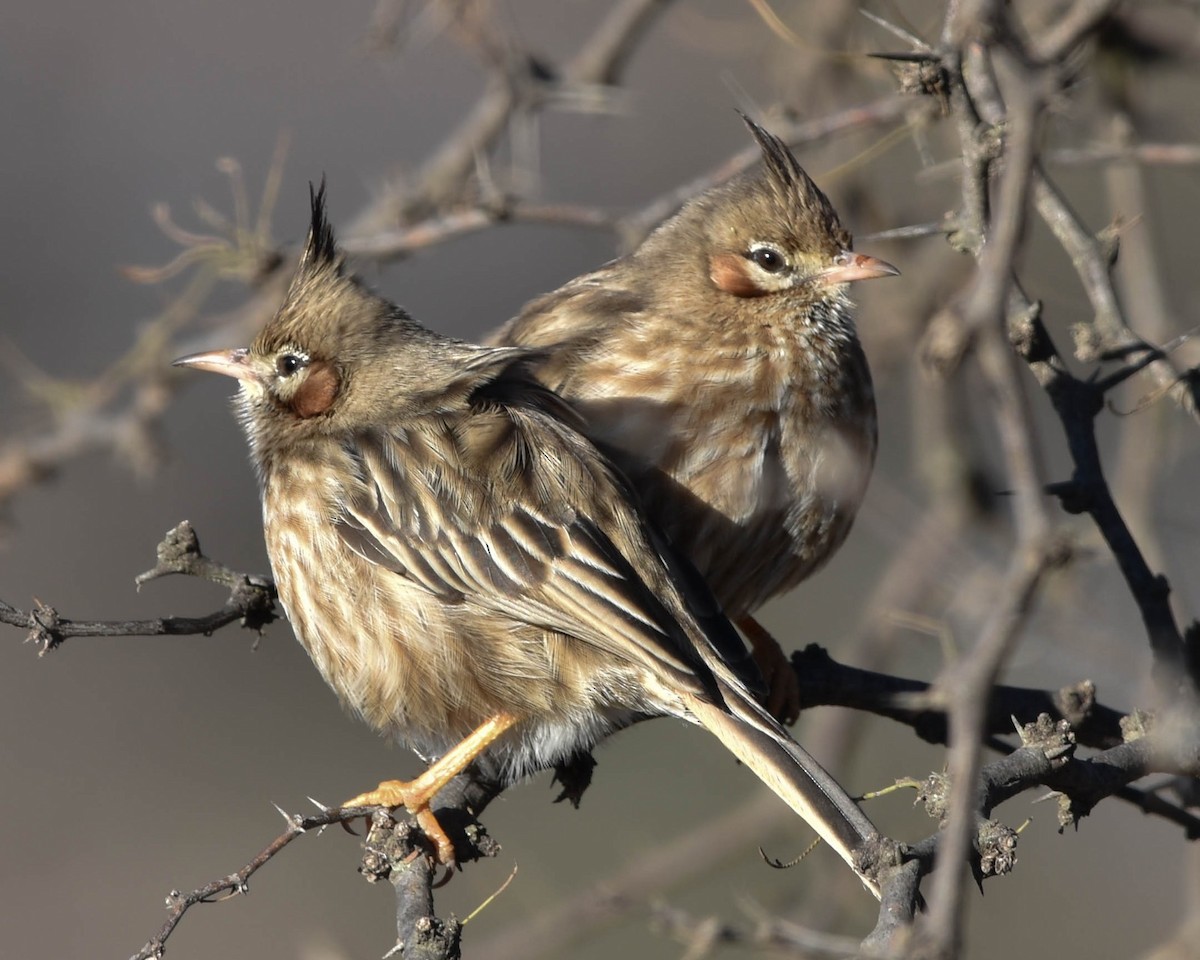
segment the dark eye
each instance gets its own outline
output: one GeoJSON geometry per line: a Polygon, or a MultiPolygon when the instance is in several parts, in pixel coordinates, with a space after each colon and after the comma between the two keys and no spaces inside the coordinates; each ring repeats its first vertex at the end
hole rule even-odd
{"type": "Polygon", "coordinates": [[[753,247],[746,256],[768,273],[777,273],[783,270],[787,265],[786,259],[780,251],[770,246],[761,245],[753,247]]]}
{"type": "Polygon", "coordinates": [[[290,353],[284,353],[276,360],[276,369],[278,374],[283,377],[288,377],[294,374],[303,367],[307,365],[307,361],[304,357],[290,353]]]}

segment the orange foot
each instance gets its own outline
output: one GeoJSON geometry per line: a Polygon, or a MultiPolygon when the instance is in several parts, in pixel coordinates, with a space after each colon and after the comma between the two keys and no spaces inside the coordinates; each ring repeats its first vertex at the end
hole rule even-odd
{"type": "Polygon", "coordinates": [[[782,724],[791,725],[798,719],[800,708],[800,694],[799,681],[789,660],[774,637],[752,617],[748,615],[738,619],[736,623],[750,643],[753,657],[768,687],[766,706],[769,712],[782,724]]]}
{"type": "Polygon", "coordinates": [[[460,773],[494,741],[517,722],[517,717],[507,713],[498,713],[486,721],[428,768],[423,774],[411,781],[390,780],[381,782],[377,788],[354,797],[341,806],[346,807],[382,806],[392,808],[404,806],[435,847],[437,862],[452,868],[456,865],[456,856],[453,844],[436,818],[430,805],[435,795],[460,773]]]}
{"type": "Polygon", "coordinates": [[[435,848],[437,862],[452,869],[456,863],[456,853],[452,842],[433,813],[430,805],[433,795],[418,778],[412,781],[390,780],[382,781],[375,789],[358,795],[345,802],[342,807],[370,807],[379,806],[393,808],[402,806],[406,808],[419,827],[435,848]]]}

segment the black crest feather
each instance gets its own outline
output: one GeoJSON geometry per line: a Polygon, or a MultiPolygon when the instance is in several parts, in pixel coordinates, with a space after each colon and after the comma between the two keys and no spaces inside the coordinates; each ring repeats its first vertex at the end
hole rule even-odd
{"type": "Polygon", "coordinates": [[[782,185],[789,185],[811,181],[801,167],[790,149],[783,141],[745,114],[740,115],[761,149],[764,165],[773,177],[782,185]]]}
{"type": "Polygon", "coordinates": [[[301,261],[302,268],[314,269],[323,266],[340,267],[340,257],[337,249],[333,230],[327,218],[325,207],[326,184],[324,174],[318,187],[314,188],[313,184],[309,182],[311,215],[310,230],[301,261]]]}
{"type": "Polygon", "coordinates": [[[837,215],[828,199],[802,167],[786,143],[743,113],[741,117],[760,147],[765,170],[772,183],[782,194],[789,194],[804,207],[809,209],[834,226],[838,225],[837,215]]]}

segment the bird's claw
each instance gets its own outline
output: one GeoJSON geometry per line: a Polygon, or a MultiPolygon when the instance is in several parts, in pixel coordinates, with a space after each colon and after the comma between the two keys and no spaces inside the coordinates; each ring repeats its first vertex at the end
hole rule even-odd
{"type": "MultiPolygon", "coordinates": [[[[362,793],[345,802],[342,808],[375,807],[397,808],[402,806],[409,812],[417,826],[434,848],[434,858],[437,863],[447,868],[447,875],[441,879],[440,884],[446,883],[457,867],[457,860],[454,845],[431,810],[429,792],[409,781],[390,780],[382,782],[373,790],[362,793]]],[[[353,833],[344,821],[342,826],[353,833]]]]}

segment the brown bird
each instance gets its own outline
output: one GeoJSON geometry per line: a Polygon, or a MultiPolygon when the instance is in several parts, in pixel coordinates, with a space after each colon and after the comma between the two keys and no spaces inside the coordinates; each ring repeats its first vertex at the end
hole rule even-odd
{"type": "Polygon", "coordinates": [[[504,784],[571,757],[638,716],[670,715],[707,728],[854,866],[856,850],[878,832],[845,792],[761,707],[746,685],[757,678],[743,644],[700,578],[644,517],[624,476],[583,436],[575,412],[530,374],[534,351],[467,344],[434,334],[347,274],[324,215],[323,189],[313,197],[311,234],[283,306],[248,348],[192,355],[175,364],[230,375],[241,382],[236,404],[261,485],[266,542],[279,594],[298,638],[345,705],[383,734],[399,739],[434,764],[413,782],[388,781],[346,805],[406,805],[432,840],[442,863],[453,863],[454,849],[429,809],[433,795],[473,761],[484,776],[504,784]]]}
{"type": "Polygon", "coordinates": [[[876,415],[871,376],[854,327],[849,282],[898,274],[891,264],[851,251],[852,242],[831,204],[780,139],[744,117],[763,154],[762,170],[746,173],[693,199],[649,236],[636,251],[535,300],[493,337],[494,344],[536,347],[549,355],[536,369],[540,379],[570,402],[586,422],[588,435],[629,475],[648,513],[709,583],[725,611],[745,632],[772,690],[769,707],[782,721],[794,721],[799,707],[796,680],[776,642],[751,616],[766,600],[795,586],[821,566],[844,541],[864,495],[876,451],[876,415]]]}

